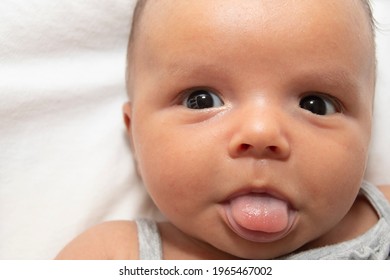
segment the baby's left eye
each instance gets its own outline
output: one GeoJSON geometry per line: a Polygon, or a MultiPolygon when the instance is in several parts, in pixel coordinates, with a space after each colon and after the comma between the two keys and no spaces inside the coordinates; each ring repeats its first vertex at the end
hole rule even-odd
{"type": "Polygon", "coordinates": [[[199,90],[194,90],[187,96],[183,102],[183,105],[191,109],[205,109],[215,107],[219,107],[224,105],[223,101],[222,101],[218,95],[208,90],[201,89],[199,90]]]}
{"type": "Polygon", "coordinates": [[[312,94],[314,95],[309,95],[304,97],[300,100],[300,104],[299,104],[301,108],[309,111],[314,114],[321,115],[329,115],[341,112],[341,107],[340,105],[335,99],[322,94],[312,94]]]}

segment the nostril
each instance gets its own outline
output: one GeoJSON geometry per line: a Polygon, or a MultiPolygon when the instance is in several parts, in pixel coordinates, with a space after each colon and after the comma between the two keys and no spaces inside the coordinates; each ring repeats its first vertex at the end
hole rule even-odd
{"type": "Polygon", "coordinates": [[[249,149],[251,145],[247,144],[241,144],[239,148],[240,153],[241,152],[244,152],[248,150],[249,149]]]}
{"type": "Polygon", "coordinates": [[[272,152],[277,152],[278,148],[277,146],[269,146],[268,149],[272,152]]]}
{"type": "MultiPolygon", "coordinates": [[[[239,148],[239,152],[243,152],[248,151],[251,147],[251,145],[249,144],[244,144],[246,143],[242,144],[241,144],[239,148]]],[[[274,153],[278,151],[278,147],[276,146],[268,146],[267,149],[272,152],[274,153]]]]}

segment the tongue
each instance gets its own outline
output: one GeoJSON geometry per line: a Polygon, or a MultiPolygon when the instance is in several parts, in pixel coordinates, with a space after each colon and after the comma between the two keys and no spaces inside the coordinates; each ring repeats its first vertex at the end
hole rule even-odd
{"type": "Polygon", "coordinates": [[[279,232],[288,227],[289,216],[288,213],[289,212],[288,205],[283,201],[269,195],[259,194],[250,194],[237,197],[230,201],[230,219],[233,219],[235,223],[244,228],[250,230],[271,233],[279,232]]]}

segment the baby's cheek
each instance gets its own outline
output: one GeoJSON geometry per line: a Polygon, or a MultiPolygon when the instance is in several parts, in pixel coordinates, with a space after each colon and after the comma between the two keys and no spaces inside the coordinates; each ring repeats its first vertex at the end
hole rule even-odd
{"type": "Polygon", "coordinates": [[[334,160],[333,165],[330,163],[331,168],[329,168],[329,184],[326,186],[324,191],[328,193],[328,205],[331,210],[329,214],[332,212],[346,213],[352,205],[359,191],[361,183],[363,179],[366,163],[366,154],[363,147],[356,143],[351,143],[352,147],[338,150],[339,156],[334,160]]]}
{"type": "Polygon", "coordinates": [[[203,153],[198,153],[196,147],[184,144],[174,143],[172,141],[159,147],[155,146],[149,148],[145,148],[142,161],[140,164],[141,174],[145,185],[152,198],[163,213],[167,215],[172,215],[176,214],[189,215],[194,211],[195,205],[200,204],[206,199],[201,198],[209,193],[208,187],[212,184],[212,170],[209,169],[207,157],[202,157],[203,153]]]}

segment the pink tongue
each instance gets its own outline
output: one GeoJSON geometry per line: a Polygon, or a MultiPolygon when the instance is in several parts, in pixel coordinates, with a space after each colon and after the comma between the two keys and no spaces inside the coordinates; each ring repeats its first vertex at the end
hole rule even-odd
{"type": "Polygon", "coordinates": [[[238,225],[249,230],[266,232],[269,233],[279,232],[285,229],[288,225],[289,218],[288,211],[288,205],[283,201],[269,195],[257,194],[251,194],[247,195],[241,196],[235,198],[230,201],[231,217],[238,225]]]}

